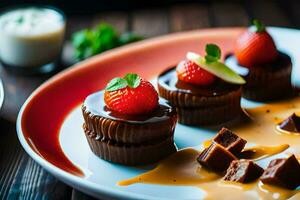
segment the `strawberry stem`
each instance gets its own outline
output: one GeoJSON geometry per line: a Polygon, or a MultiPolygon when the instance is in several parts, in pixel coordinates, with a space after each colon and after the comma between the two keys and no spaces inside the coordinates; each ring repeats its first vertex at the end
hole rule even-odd
{"type": "Polygon", "coordinates": [[[265,31],[265,27],[264,24],[259,20],[255,19],[252,21],[252,25],[253,24],[255,29],[253,30],[256,32],[264,32],[265,31]]]}

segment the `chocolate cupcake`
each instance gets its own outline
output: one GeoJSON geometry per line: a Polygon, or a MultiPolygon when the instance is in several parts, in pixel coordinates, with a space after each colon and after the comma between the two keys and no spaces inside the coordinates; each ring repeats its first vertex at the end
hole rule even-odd
{"type": "Polygon", "coordinates": [[[243,75],[247,83],[243,87],[243,97],[251,100],[260,101],[267,101],[279,99],[291,95],[293,90],[292,88],[291,79],[292,65],[290,57],[286,54],[277,50],[274,41],[265,28],[259,21],[254,21],[254,25],[247,30],[237,39],[234,56],[231,56],[226,59],[226,63],[242,75],[243,75]]]}
{"type": "Polygon", "coordinates": [[[134,81],[126,80],[130,74],[124,77],[124,85],[120,85],[120,79],[116,82],[113,88],[108,85],[105,91],[97,92],[88,96],[85,100],[82,106],[82,110],[84,119],[84,123],[83,127],[87,140],[92,151],[101,158],[113,162],[128,165],[141,165],[155,162],[167,156],[176,151],[173,138],[177,117],[176,110],[163,99],[158,99],[157,93],[151,84],[147,81],[135,76],[134,81]]]}
{"type": "Polygon", "coordinates": [[[220,49],[215,45],[210,44],[206,46],[207,54],[205,58],[193,53],[188,53],[188,59],[181,62],[175,67],[169,69],[161,73],[158,78],[158,88],[160,96],[168,100],[173,105],[176,107],[179,117],[179,122],[183,124],[192,125],[215,125],[232,120],[238,116],[241,112],[240,102],[242,89],[241,84],[245,82],[243,79],[219,61],[220,57],[220,49]],[[214,52],[218,52],[215,58],[210,54],[210,47],[214,52]],[[212,58],[207,57],[212,56],[212,58]]]}

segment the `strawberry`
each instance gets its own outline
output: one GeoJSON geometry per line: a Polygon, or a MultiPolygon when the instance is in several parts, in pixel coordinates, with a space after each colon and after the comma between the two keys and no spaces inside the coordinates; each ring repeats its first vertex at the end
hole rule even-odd
{"type": "MultiPolygon", "coordinates": [[[[201,68],[201,66],[190,60],[186,60],[179,63],[176,69],[177,75],[179,80],[196,85],[201,85],[203,86],[212,84],[216,79],[216,76],[205,70],[206,69],[201,68]]],[[[210,63],[217,62],[221,57],[221,51],[219,47],[217,45],[213,44],[207,44],[206,47],[206,55],[204,58],[205,61],[210,63]]]]}
{"type": "Polygon", "coordinates": [[[158,94],[151,83],[148,81],[139,77],[137,74],[128,74],[123,78],[115,78],[110,81],[107,86],[105,90],[104,96],[104,100],[107,107],[112,110],[123,114],[134,115],[144,114],[148,113],[152,111],[158,107],[158,94]]]}
{"type": "Polygon", "coordinates": [[[189,83],[197,85],[209,85],[213,83],[216,78],[214,75],[199,67],[198,65],[191,61],[187,60],[179,63],[176,69],[177,75],[179,80],[189,83]]]}
{"type": "Polygon", "coordinates": [[[246,31],[237,39],[235,47],[235,55],[239,64],[246,67],[250,67],[254,66],[258,64],[267,63],[272,61],[277,58],[278,53],[274,42],[272,38],[266,30],[264,26],[260,21],[254,20],[253,22],[254,26],[251,27],[246,31]]]}

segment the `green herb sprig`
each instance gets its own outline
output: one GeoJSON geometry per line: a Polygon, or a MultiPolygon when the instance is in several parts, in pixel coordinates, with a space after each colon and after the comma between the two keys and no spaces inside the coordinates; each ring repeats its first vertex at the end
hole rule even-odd
{"type": "Polygon", "coordinates": [[[207,54],[203,57],[197,54],[192,52],[188,52],[186,57],[190,60],[198,65],[198,66],[211,73],[225,81],[228,82],[236,84],[245,84],[246,82],[243,78],[229,67],[222,62],[220,61],[221,55],[221,51],[219,47],[217,45],[213,44],[207,44],[205,49],[207,54]]]}
{"type": "Polygon", "coordinates": [[[135,88],[139,86],[140,84],[141,78],[136,74],[132,73],[128,73],[122,78],[118,77],[111,80],[107,85],[105,89],[107,91],[113,91],[121,89],[127,87],[127,86],[131,88],[135,88]]]}
{"type": "Polygon", "coordinates": [[[207,44],[206,47],[206,53],[205,58],[207,62],[214,62],[220,60],[221,56],[221,51],[219,47],[217,45],[213,44],[207,44]]]}
{"type": "Polygon", "coordinates": [[[80,31],[73,33],[71,38],[72,44],[74,48],[74,57],[78,60],[82,60],[110,49],[143,39],[143,37],[129,32],[125,33],[121,35],[116,31],[114,27],[106,23],[102,23],[92,29],[84,29],[80,31]]]}

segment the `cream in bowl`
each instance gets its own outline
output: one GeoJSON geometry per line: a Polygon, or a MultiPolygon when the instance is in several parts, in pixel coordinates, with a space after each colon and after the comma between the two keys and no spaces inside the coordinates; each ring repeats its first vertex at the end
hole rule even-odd
{"type": "Polygon", "coordinates": [[[49,7],[22,7],[7,11],[0,15],[0,58],[4,65],[11,66],[17,68],[25,69],[29,68],[34,69],[40,68],[49,64],[53,63],[58,60],[61,52],[65,30],[65,19],[63,13],[49,7]]]}

